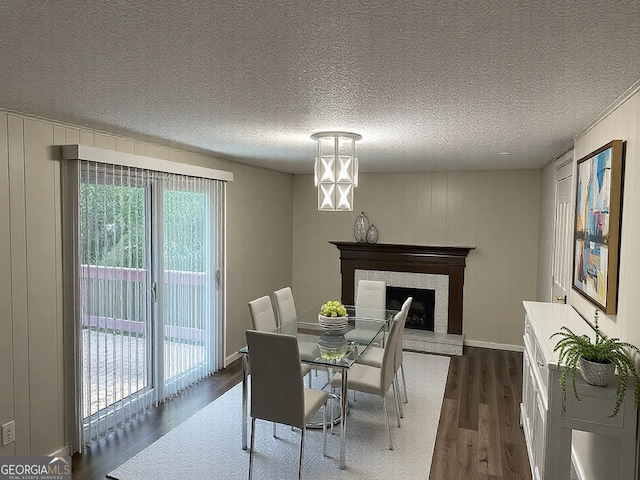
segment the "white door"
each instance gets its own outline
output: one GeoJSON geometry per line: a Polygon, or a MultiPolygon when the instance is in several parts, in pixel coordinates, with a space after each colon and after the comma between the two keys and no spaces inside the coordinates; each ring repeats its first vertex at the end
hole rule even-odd
{"type": "MultiPolygon", "coordinates": [[[[554,229],[554,242],[552,272],[552,298],[559,303],[567,303],[567,293],[571,287],[572,242],[573,232],[571,204],[571,194],[573,163],[572,161],[557,170],[556,175],[556,195],[554,229]]],[[[563,157],[573,160],[573,150],[563,157]]]]}

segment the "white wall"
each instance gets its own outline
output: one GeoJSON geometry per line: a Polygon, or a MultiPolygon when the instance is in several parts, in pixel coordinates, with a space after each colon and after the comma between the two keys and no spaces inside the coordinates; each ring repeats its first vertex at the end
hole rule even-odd
{"type": "MultiPolygon", "coordinates": [[[[626,153],[623,186],[621,241],[618,300],[618,314],[608,316],[601,314],[599,324],[606,335],[619,338],[640,347],[640,275],[640,256],[637,245],[640,237],[640,151],[638,143],[640,139],[640,92],[636,92],[627,100],[575,141],[575,159],[578,160],[615,139],[626,140],[626,153]]],[[[574,444],[587,479],[594,480],[610,478],[612,471],[616,471],[611,463],[617,456],[616,444],[605,437],[600,437],[574,432],[574,444]]],[[[543,196],[552,200],[541,200],[541,225],[553,220],[553,199],[555,184],[555,167],[550,164],[543,170],[541,191],[543,196]]],[[[586,318],[591,320],[596,308],[573,290],[569,294],[569,303],[586,318]]],[[[539,279],[539,286],[550,279],[551,271],[543,266],[545,259],[540,256],[538,269],[548,280],[539,279]]],[[[552,237],[540,236],[540,251],[551,251],[552,237]]],[[[548,300],[541,296],[539,288],[539,300],[548,300]]],[[[575,178],[573,178],[573,192],[575,192],[575,178]]],[[[640,366],[640,358],[636,358],[636,364],[640,366]]]]}
{"type": "MultiPolygon", "coordinates": [[[[640,235],[640,165],[640,151],[638,145],[640,133],[640,92],[637,92],[624,103],[575,142],[576,159],[580,159],[610,141],[616,139],[626,140],[626,152],[623,194],[618,299],[618,308],[617,315],[601,316],[600,326],[607,335],[622,338],[640,346],[640,297],[638,293],[640,289],[640,257],[637,246],[640,235]]],[[[572,291],[571,302],[582,315],[588,318],[593,318],[594,307],[578,294],[572,291]]]]}
{"type": "Polygon", "coordinates": [[[228,184],[227,195],[228,230],[227,241],[227,356],[231,355],[244,344],[244,333],[249,325],[247,301],[291,283],[292,259],[292,175],[252,167],[184,151],[50,121],[0,111],[0,386],[0,424],[16,420],[16,442],[0,449],[0,455],[49,455],[66,447],[71,414],[67,411],[72,392],[64,392],[64,373],[73,367],[64,363],[62,308],[62,281],[60,176],[59,149],[55,145],[79,143],[84,145],[226,170],[234,173],[234,182],[228,184]]]}
{"type": "MultiPolygon", "coordinates": [[[[638,144],[640,137],[640,91],[604,119],[575,141],[576,159],[583,157],[614,139],[626,140],[626,151],[623,194],[618,297],[618,309],[616,315],[600,315],[599,324],[606,335],[620,338],[635,345],[640,345],[640,276],[640,256],[637,245],[640,233],[640,151],[638,144]]],[[[587,478],[596,480],[610,478],[611,469],[607,467],[612,458],[616,458],[617,453],[614,442],[608,442],[606,438],[583,434],[574,436],[574,442],[579,450],[587,478]],[[613,455],[610,455],[613,444],[613,455]]],[[[573,291],[570,296],[570,302],[585,318],[592,319],[595,307],[573,291]]],[[[637,358],[636,365],[640,363],[637,358]]]]}
{"type": "Polygon", "coordinates": [[[363,209],[372,223],[379,229],[379,243],[475,246],[468,257],[465,273],[463,327],[466,340],[521,347],[524,315],[522,301],[536,299],[536,277],[538,242],[538,222],[540,198],[540,170],[515,170],[511,171],[434,172],[395,174],[362,174],[355,193],[354,212],[317,212],[317,192],[309,175],[296,175],[294,181],[293,286],[298,308],[307,308],[329,299],[340,298],[341,287],[339,252],[330,240],[354,241],[353,223],[363,209]]]}

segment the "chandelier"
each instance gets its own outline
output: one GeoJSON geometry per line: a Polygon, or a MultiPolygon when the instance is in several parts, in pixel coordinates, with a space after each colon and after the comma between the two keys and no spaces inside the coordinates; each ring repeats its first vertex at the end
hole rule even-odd
{"type": "Polygon", "coordinates": [[[361,135],[347,132],[319,132],[310,136],[317,141],[317,152],[314,169],[314,184],[318,189],[318,211],[353,211],[353,189],[358,186],[358,160],[355,156],[355,141],[362,139],[361,135]]]}

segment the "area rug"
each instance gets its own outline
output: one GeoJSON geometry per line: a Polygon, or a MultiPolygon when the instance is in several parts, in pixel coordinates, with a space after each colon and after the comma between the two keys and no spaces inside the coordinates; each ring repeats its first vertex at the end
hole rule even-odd
{"type": "MultiPolygon", "coordinates": [[[[399,429],[395,422],[392,393],[387,394],[394,450],[389,450],[387,432],[381,401],[379,397],[358,393],[354,403],[351,393],[347,437],[346,470],[339,470],[339,453],[340,445],[339,426],[327,438],[327,458],[322,455],[322,430],[306,429],[303,477],[308,480],[325,480],[329,478],[368,480],[376,478],[428,478],[449,365],[449,357],[404,352],[404,366],[407,379],[409,403],[403,404],[404,414],[399,429]]],[[[107,478],[120,480],[195,479],[246,479],[248,475],[249,452],[241,450],[241,384],[232,389],[109,474],[107,478]]],[[[297,478],[300,432],[278,425],[278,437],[274,439],[272,423],[257,420],[253,479],[297,478]]],[[[314,386],[320,386],[321,378],[313,377],[314,386]]]]}

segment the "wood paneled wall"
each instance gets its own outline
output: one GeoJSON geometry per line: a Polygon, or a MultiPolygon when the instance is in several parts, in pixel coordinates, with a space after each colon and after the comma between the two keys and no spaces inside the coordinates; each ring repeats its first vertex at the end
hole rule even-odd
{"type": "Polygon", "coordinates": [[[226,353],[229,357],[244,345],[244,332],[249,326],[247,301],[291,284],[292,256],[292,175],[257,168],[185,151],[55,122],[0,111],[0,386],[0,424],[16,420],[16,442],[0,449],[0,455],[50,455],[63,450],[68,446],[72,391],[65,391],[65,371],[74,367],[65,362],[63,321],[62,304],[62,235],[59,149],[56,145],[80,143],[85,145],[225,170],[234,172],[234,180],[227,187],[227,306],[226,353]]]}
{"type": "MultiPolygon", "coordinates": [[[[618,315],[600,315],[599,325],[606,335],[620,338],[640,347],[640,298],[637,294],[640,290],[640,257],[637,246],[637,240],[640,236],[640,147],[640,92],[637,92],[581,136],[575,140],[575,159],[579,159],[615,139],[626,140],[626,153],[624,179],[618,300],[618,315]]],[[[577,461],[586,478],[607,478],[615,468],[611,463],[617,461],[616,444],[608,438],[581,432],[574,432],[573,445],[577,461]]],[[[541,202],[541,221],[547,224],[553,224],[555,181],[555,168],[553,164],[545,166],[541,191],[546,198],[541,202]]],[[[568,291],[568,301],[584,317],[591,320],[596,308],[575,292],[568,291]]],[[[545,289],[550,286],[551,270],[543,263],[545,258],[539,258],[539,273],[549,280],[539,278],[545,289]]],[[[552,251],[552,236],[540,236],[540,251],[552,251]]],[[[551,301],[544,294],[539,288],[539,301],[551,301]]],[[[575,178],[574,174],[572,192],[573,204],[575,209],[575,178]]],[[[636,364],[640,367],[640,357],[636,357],[636,364]]]]}
{"type": "Polygon", "coordinates": [[[522,346],[523,313],[522,300],[535,300],[540,194],[540,170],[505,171],[443,172],[394,174],[362,174],[355,195],[354,212],[318,212],[316,190],[311,176],[297,174],[294,180],[294,222],[293,287],[298,307],[310,307],[327,299],[340,298],[339,252],[328,240],[353,241],[353,224],[360,211],[364,211],[379,231],[379,242],[433,245],[455,245],[476,246],[467,259],[464,292],[464,328],[465,340],[508,346],[522,346]]]}
{"type": "MultiPolygon", "coordinates": [[[[640,257],[637,246],[640,235],[640,166],[640,149],[638,143],[640,139],[640,92],[637,92],[608,116],[575,141],[575,158],[580,159],[614,139],[626,140],[626,152],[623,185],[621,240],[619,261],[618,304],[618,315],[608,316],[600,315],[600,325],[607,335],[621,338],[640,346],[640,298],[637,294],[640,290],[640,257]]],[[[582,315],[588,318],[593,318],[594,307],[578,294],[572,293],[570,301],[582,315]]]]}
{"type": "MultiPolygon", "coordinates": [[[[600,315],[599,325],[608,336],[620,338],[640,347],[640,275],[640,257],[637,244],[640,237],[640,142],[640,92],[637,92],[609,115],[575,141],[576,159],[581,158],[612,140],[621,139],[626,141],[626,151],[622,208],[621,240],[619,261],[618,310],[616,315],[600,315]]],[[[612,452],[611,443],[608,438],[578,432],[574,437],[578,457],[586,478],[607,478],[611,471],[611,462],[617,458],[617,450],[612,452]]],[[[582,297],[572,292],[569,302],[585,317],[592,320],[595,308],[582,297]]],[[[636,356],[636,365],[640,367],[640,356],[636,356]]]]}
{"type": "MultiPolygon", "coordinates": [[[[11,224],[10,205],[8,140],[7,136],[8,128],[8,119],[6,115],[0,115],[0,133],[0,150],[0,380],[3,386],[3,393],[0,397],[0,424],[12,420],[15,410],[14,397],[15,393],[14,376],[14,358],[13,341],[14,331],[12,319],[12,276],[11,239],[10,232],[11,224]]],[[[7,447],[0,447],[0,451],[8,455],[15,455],[14,445],[7,447]]]]}
{"type": "MultiPolygon", "coordinates": [[[[637,240],[640,236],[640,188],[640,149],[638,143],[640,139],[640,91],[636,93],[575,141],[575,159],[579,159],[615,139],[626,140],[626,154],[623,187],[622,214],[618,310],[617,315],[600,315],[600,325],[607,335],[619,337],[640,346],[640,324],[637,320],[640,309],[640,297],[636,294],[640,289],[640,278],[637,273],[640,269],[640,256],[637,252],[637,240]]],[[[554,211],[555,173],[554,164],[549,164],[543,170],[541,189],[543,197],[541,201],[541,223],[552,226],[554,211]]],[[[569,295],[569,302],[586,318],[592,319],[595,308],[581,296],[571,291],[569,295]]],[[[540,251],[552,252],[552,235],[540,236],[540,251]]],[[[551,272],[544,258],[540,258],[538,267],[540,274],[550,277],[551,272]]],[[[573,212],[575,206],[575,174],[572,189],[573,212]]],[[[547,301],[551,300],[540,292],[539,300],[547,301]]]]}

